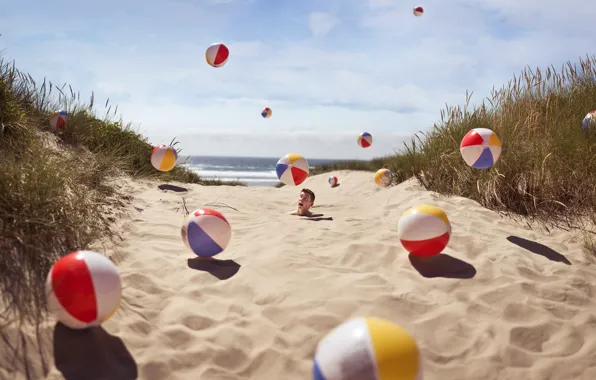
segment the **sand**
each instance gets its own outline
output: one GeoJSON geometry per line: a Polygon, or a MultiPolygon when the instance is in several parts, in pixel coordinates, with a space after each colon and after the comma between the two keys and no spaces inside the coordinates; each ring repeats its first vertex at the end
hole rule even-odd
{"type": "MultiPolygon", "coordinates": [[[[256,188],[188,186],[188,192],[157,189],[155,182],[128,183],[128,190],[135,198],[128,217],[120,221],[122,240],[119,246],[100,248],[117,262],[124,286],[122,304],[117,314],[97,330],[78,332],[50,323],[41,330],[50,343],[41,349],[47,361],[48,379],[132,379],[161,380],[310,379],[313,353],[319,340],[330,330],[352,316],[375,316],[388,319],[407,329],[416,338],[421,349],[426,380],[455,379],[596,380],[596,266],[583,247],[583,241],[566,232],[533,230],[484,208],[469,199],[441,197],[421,189],[413,179],[387,190],[374,186],[372,173],[339,171],[340,187],[330,188],[326,175],[310,177],[304,185],[317,193],[314,211],[334,220],[306,220],[287,214],[295,208],[300,187],[256,188]],[[431,203],[443,208],[452,222],[453,234],[447,250],[432,260],[411,259],[397,240],[396,229],[400,214],[418,203],[431,203]],[[233,228],[232,241],[217,263],[198,262],[183,244],[179,232],[184,213],[182,197],[191,211],[202,206],[215,208],[227,217],[233,228]]],[[[6,346],[0,355],[0,379],[21,379],[23,371],[15,360],[7,361],[6,346]]],[[[33,378],[42,378],[43,367],[39,353],[29,353],[33,378]]]]}

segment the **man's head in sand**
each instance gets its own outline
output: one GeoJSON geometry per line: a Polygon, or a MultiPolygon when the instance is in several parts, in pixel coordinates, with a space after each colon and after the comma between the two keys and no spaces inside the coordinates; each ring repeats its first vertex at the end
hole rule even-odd
{"type": "Polygon", "coordinates": [[[299,194],[298,207],[295,213],[298,215],[311,215],[310,209],[313,205],[315,200],[315,195],[313,191],[304,187],[299,194]]]}

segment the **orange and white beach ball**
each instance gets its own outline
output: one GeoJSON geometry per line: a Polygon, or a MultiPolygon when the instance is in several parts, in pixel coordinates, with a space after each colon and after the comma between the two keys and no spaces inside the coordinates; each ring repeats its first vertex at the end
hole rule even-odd
{"type": "Polygon", "coordinates": [[[382,187],[387,187],[391,185],[393,181],[393,174],[389,169],[383,168],[378,170],[375,174],[375,178],[374,179],[376,184],[382,187]]]}
{"type": "Polygon", "coordinates": [[[436,255],[442,252],[446,247],[450,239],[451,233],[451,225],[444,211],[436,206],[422,204],[414,207],[404,213],[398,223],[398,235],[401,243],[406,250],[413,255],[423,257],[428,257],[436,255]]]}
{"type": "Polygon", "coordinates": [[[176,149],[171,146],[165,144],[161,144],[153,148],[151,155],[151,162],[153,167],[158,170],[164,172],[170,171],[175,167],[178,156],[176,149]]]}
{"type": "Polygon", "coordinates": [[[64,129],[68,120],[68,114],[67,112],[63,110],[58,110],[60,111],[53,112],[50,116],[49,121],[49,125],[52,132],[55,132],[64,129]]]}
{"type": "Polygon", "coordinates": [[[276,173],[280,181],[286,185],[293,186],[299,185],[305,181],[309,174],[309,165],[307,160],[301,155],[294,153],[290,153],[279,159],[276,165],[276,173]]]}
{"type": "Polygon", "coordinates": [[[229,55],[229,50],[225,44],[221,43],[214,43],[207,48],[205,55],[207,63],[213,67],[220,67],[224,66],[227,62],[229,55]]]}
{"type": "Polygon", "coordinates": [[[371,146],[373,141],[373,138],[371,134],[367,132],[363,132],[358,136],[357,141],[358,145],[362,147],[363,148],[367,148],[371,146]]]}
{"type": "Polygon", "coordinates": [[[49,311],[53,313],[60,322],[73,329],[81,329],[99,325],[110,318],[116,311],[120,303],[121,295],[121,281],[116,266],[105,256],[93,251],[75,251],[59,259],[50,269],[45,285],[49,311]]]}

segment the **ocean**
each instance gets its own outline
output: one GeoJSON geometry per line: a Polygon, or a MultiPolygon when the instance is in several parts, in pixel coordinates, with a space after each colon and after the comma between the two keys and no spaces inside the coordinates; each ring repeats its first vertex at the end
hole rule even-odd
{"type": "MultiPolygon", "coordinates": [[[[235,180],[247,183],[248,186],[262,187],[270,186],[274,186],[279,182],[275,170],[276,163],[280,158],[232,157],[200,156],[180,157],[181,166],[185,166],[199,174],[203,179],[219,179],[225,181],[231,181],[235,180]]],[[[323,164],[328,164],[345,160],[321,159],[307,159],[311,168],[323,164]]]]}

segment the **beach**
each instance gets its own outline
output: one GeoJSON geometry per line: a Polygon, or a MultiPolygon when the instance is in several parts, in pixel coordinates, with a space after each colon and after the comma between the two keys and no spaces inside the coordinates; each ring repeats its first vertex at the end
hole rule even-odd
{"type": "MultiPolygon", "coordinates": [[[[440,196],[422,189],[413,179],[387,189],[376,187],[372,180],[373,173],[340,171],[311,177],[300,187],[267,188],[189,185],[170,183],[187,189],[159,190],[155,181],[126,181],[121,186],[135,197],[126,214],[117,222],[121,237],[119,244],[98,245],[93,248],[110,256],[120,269],[124,294],[118,312],[100,328],[85,333],[54,326],[52,319],[41,331],[48,341],[41,356],[31,347],[32,374],[42,374],[42,356],[50,369],[47,379],[121,379],[170,380],[312,379],[312,360],[318,341],[337,325],[355,316],[375,316],[397,323],[415,337],[420,349],[425,380],[456,379],[593,380],[596,376],[596,269],[581,240],[564,231],[525,228],[527,223],[510,220],[466,198],[440,196]],[[425,202],[445,209],[452,226],[452,238],[443,253],[431,259],[410,258],[396,237],[398,219],[408,208],[425,202]],[[197,261],[181,240],[180,229],[184,216],[183,197],[189,210],[207,206],[223,213],[232,226],[232,241],[216,262],[197,261]],[[325,216],[312,221],[291,215],[301,187],[311,188],[317,196],[313,210],[325,216]],[[341,186],[331,189],[326,179],[331,174],[338,176],[341,186]]],[[[24,379],[23,369],[10,373],[18,364],[7,359],[7,347],[0,350],[2,379],[24,379]]]]}

